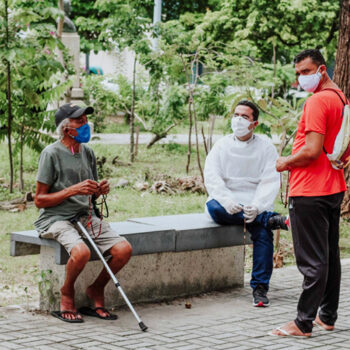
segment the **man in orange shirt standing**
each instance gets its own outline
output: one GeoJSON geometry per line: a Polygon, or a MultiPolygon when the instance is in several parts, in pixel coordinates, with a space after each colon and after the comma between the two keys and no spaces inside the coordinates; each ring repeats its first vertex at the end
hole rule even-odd
{"type": "Polygon", "coordinates": [[[291,155],[287,157],[280,157],[277,161],[276,166],[277,172],[290,171],[289,209],[296,260],[298,268],[304,277],[303,288],[297,308],[297,318],[283,326],[272,331],[272,335],[283,336],[289,335],[307,337],[311,336],[314,322],[326,330],[333,330],[337,315],[339,296],[341,271],[339,249],[339,231],[340,207],[346,187],[343,171],[334,169],[327,157],[327,153],[332,153],[335,139],[341,127],[343,106],[346,98],[339,88],[328,76],[324,58],[318,50],[305,50],[296,56],[294,60],[296,73],[301,87],[308,92],[315,92],[312,96],[307,99],[298,127],[291,155]]]}

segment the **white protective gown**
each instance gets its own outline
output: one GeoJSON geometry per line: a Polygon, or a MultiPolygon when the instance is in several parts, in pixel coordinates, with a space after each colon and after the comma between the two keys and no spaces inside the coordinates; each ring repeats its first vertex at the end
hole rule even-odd
{"type": "Polygon", "coordinates": [[[228,204],[232,201],[239,204],[256,206],[259,210],[259,214],[265,211],[272,211],[275,198],[279,190],[280,182],[280,176],[275,168],[276,160],[278,156],[276,149],[273,144],[255,134],[247,141],[239,141],[232,133],[220,139],[216,142],[206,158],[204,173],[205,185],[209,195],[208,201],[214,199],[220,203],[227,211],[228,204]]]}

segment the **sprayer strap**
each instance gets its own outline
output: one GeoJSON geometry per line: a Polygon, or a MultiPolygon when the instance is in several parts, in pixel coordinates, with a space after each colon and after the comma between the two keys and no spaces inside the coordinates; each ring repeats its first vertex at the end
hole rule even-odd
{"type": "MultiPolygon", "coordinates": [[[[327,90],[335,92],[337,94],[344,106],[349,102],[346,99],[346,103],[345,103],[340,95],[335,89],[327,88],[322,90],[323,91],[327,90]]],[[[327,156],[328,153],[323,145],[323,150],[327,156]]]]}
{"type": "Polygon", "coordinates": [[[348,101],[346,100],[345,99],[346,103],[345,103],[340,95],[335,89],[327,88],[322,90],[323,91],[327,90],[335,92],[338,96],[342,102],[344,106],[348,103],[348,101]]]}

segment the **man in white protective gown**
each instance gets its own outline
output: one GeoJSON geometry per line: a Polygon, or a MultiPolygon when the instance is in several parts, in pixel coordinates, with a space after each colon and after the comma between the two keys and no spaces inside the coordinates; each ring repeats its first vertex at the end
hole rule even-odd
{"type": "Polygon", "coordinates": [[[280,177],[274,166],[278,157],[276,149],[272,143],[253,133],[258,124],[259,111],[256,105],[249,101],[241,101],[236,106],[231,124],[233,134],[228,135],[217,141],[208,155],[206,160],[204,172],[205,184],[209,197],[206,203],[206,210],[215,222],[222,225],[244,225],[244,221],[253,242],[253,262],[252,275],[250,284],[253,290],[253,305],[264,307],[269,305],[267,294],[273,267],[273,234],[272,230],[281,228],[288,230],[288,219],[273,211],[273,204],[280,187],[280,177]]]}

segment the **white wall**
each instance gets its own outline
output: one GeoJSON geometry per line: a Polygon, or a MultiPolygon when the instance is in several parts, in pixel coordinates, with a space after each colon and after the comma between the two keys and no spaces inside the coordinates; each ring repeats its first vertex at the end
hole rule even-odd
{"type": "MultiPolygon", "coordinates": [[[[132,80],[133,65],[134,57],[134,52],[126,49],[121,52],[113,51],[115,52],[104,52],[102,51],[96,54],[93,52],[91,52],[90,57],[90,67],[95,66],[101,67],[105,75],[115,75],[122,74],[126,76],[130,80],[132,80]]],[[[81,53],[80,56],[80,63],[81,67],[85,68],[85,54],[81,53]]]]}

